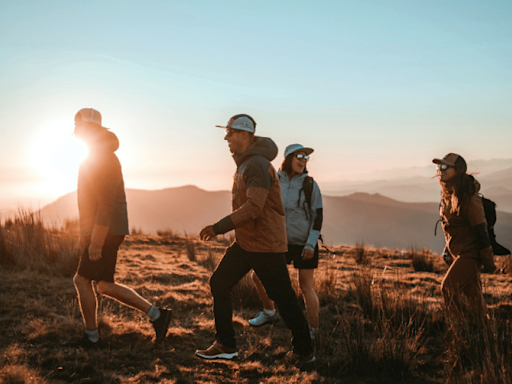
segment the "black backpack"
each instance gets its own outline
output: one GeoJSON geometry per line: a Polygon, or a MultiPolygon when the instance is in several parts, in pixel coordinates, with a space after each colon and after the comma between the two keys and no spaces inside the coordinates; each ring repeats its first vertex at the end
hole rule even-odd
{"type": "Polygon", "coordinates": [[[500,256],[509,255],[511,254],[510,250],[497,243],[496,238],[494,231],[494,226],[497,219],[496,206],[495,202],[481,195],[485,216],[487,223],[487,227],[489,238],[493,251],[494,255],[500,256]]]}
{"type": "MultiPolygon", "coordinates": [[[[496,236],[494,232],[494,226],[496,222],[497,218],[496,209],[496,203],[480,194],[482,201],[484,209],[484,214],[486,219],[487,225],[487,229],[491,246],[493,250],[493,254],[499,256],[510,255],[511,251],[499,244],[496,240],[496,236]]],[[[437,226],[441,220],[437,220],[435,227],[435,231],[434,235],[437,235],[437,226]]]]}
{"type": "Polygon", "coordinates": [[[305,198],[304,207],[303,207],[306,213],[306,215],[309,219],[308,208],[311,209],[311,202],[313,189],[314,185],[314,181],[313,177],[309,176],[306,176],[303,181],[303,184],[301,189],[299,192],[299,199],[298,204],[300,204],[300,191],[304,192],[305,198]],[[308,207],[305,207],[307,203],[308,207]]]}
{"type": "MultiPolygon", "coordinates": [[[[303,181],[303,184],[301,189],[299,192],[299,200],[298,204],[300,204],[300,191],[304,192],[305,197],[304,208],[306,215],[307,216],[309,220],[309,213],[308,209],[311,209],[311,202],[314,184],[314,179],[310,176],[306,176],[303,181]],[[306,204],[308,205],[306,208],[306,204]]],[[[321,233],[318,240],[322,242],[323,245],[323,239],[321,233]]],[[[329,250],[330,252],[334,254],[335,253],[329,250]]],[[[324,246],[327,249],[326,247],[324,246]]]]}

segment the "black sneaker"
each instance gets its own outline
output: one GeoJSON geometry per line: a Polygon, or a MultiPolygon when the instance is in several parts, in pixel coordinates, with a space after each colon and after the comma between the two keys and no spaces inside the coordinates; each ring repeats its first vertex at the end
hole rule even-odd
{"type": "Polygon", "coordinates": [[[100,345],[100,341],[96,342],[92,342],[88,337],[87,334],[84,334],[82,338],[80,339],[75,343],[72,344],[76,347],[81,347],[85,349],[91,349],[98,348],[100,345]]]}
{"type": "Polygon", "coordinates": [[[169,325],[172,315],[172,309],[165,309],[159,308],[160,314],[159,318],[153,322],[151,322],[155,331],[156,336],[155,341],[156,343],[160,343],[166,336],[169,325]]]}

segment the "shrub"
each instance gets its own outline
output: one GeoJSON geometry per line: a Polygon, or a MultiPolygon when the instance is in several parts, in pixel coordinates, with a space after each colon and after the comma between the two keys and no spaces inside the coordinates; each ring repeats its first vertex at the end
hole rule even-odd
{"type": "Polygon", "coordinates": [[[168,242],[172,242],[180,240],[180,238],[179,234],[171,229],[168,229],[164,230],[159,230],[157,231],[157,235],[163,238],[163,240],[168,242]]]}
{"type": "Polygon", "coordinates": [[[211,272],[213,272],[218,264],[220,260],[221,256],[209,243],[207,250],[205,255],[203,252],[203,257],[199,258],[197,262],[211,272]]]}
{"type": "Polygon", "coordinates": [[[427,248],[423,248],[419,251],[414,248],[409,248],[408,253],[409,257],[412,261],[412,265],[415,271],[422,272],[434,272],[434,263],[432,258],[431,253],[427,248]]]}
{"type": "Polygon", "coordinates": [[[315,274],[315,288],[319,301],[321,305],[325,305],[329,303],[335,303],[338,298],[338,293],[336,292],[337,276],[337,269],[332,266],[331,259],[328,259],[327,261],[325,270],[320,271],[318,268],[315,274]]]}
{"type": "Polygon", "coordinates": [[[512,362],[510,358],[512,351],[511,341],[512,335],[512,323],[509,319],[499,321],[492,312],[488,318],[482,317],[483,321],[475,321],[475,316],[467,316],[468,311],[462,312],[446,311],[449,326],[446,339],[450,358],[447,362],[448,373],[450,382],[463,384],[484,383],[489,384],[512,383],[512,362]]]}
{"type": "Polygon", "coordinates": [[[143,235],[145,234],[143,230],[141,229],[143,228],[138,227],[134,227],[130,230],[130,234],[133,235],[143,235]]]}
{"type": "Polygon", "coordinates": [[[362,265],[367,265],[369,262],[368,254],[366,246],[362,243],[357,243],[354,249],[354,258],[357,264],[362,265]]]}
{"type": "Polygon", "coordinates": [[[197,262],[196,248],[195,245],[194,239],[193,237],[186,234],[185,235],[185,245],[188,259],[193,262],[197,262]]]}
{"type": "Polygon", "coordinates": [[[80,255],[79,234],[61,229],[49,229],[44,224],[39,213],[24,210],[20,209],[14,219],[7,220],[0,230],[0,262],[3,266],[20,270],[33,270],[50,274],[58,274],[66,276],[71,276],[75,273],[80,255]]]}

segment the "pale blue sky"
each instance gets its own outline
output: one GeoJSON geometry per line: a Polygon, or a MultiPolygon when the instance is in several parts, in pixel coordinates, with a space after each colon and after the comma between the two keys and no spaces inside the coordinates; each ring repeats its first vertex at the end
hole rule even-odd
{"type": "Polygon", "coordinates": [[[0,140],[3,146],[0,156],[0,203],[30,200],[41,205],[72,189],[76,180],[76,165],[68,150],[77,144],[59,140],[71,132],[74,114],[82,107],[93,107],[102,113],[104,123],[121,138],[120,157],[127,187],[154,189],[193,183],[207,189],[229,189],[234,167],[221,131],[213,127],[237,113],[249,113],[258,121],[257,134],[272,137],[281,149],[275,164],[279,166],[285,145],[296,141],[316,149],[309,170],[320,183],[354,177],[361,173],[396,167],[421,166],[450,151],[458,152],[468,159],[510,158],[509,145],[512,141],[512,2],[506,1],[287,1],[275,2],[209,1],[1,1],[0,7],[0,140]],[[52,172],[41,172],[43,165],[52,172]]]}

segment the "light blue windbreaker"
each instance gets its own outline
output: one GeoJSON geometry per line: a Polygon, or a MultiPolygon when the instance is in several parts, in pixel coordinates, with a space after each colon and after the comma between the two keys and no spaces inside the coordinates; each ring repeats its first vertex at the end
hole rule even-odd
{"type": "Polygon", "coordinates": [[[296,174],[290,180],[287,173],[279,170],[278,173],[281,186],[281,190],[285,215],[288,244],[293,245],[305,245],[305,248],[314,251],[319,239],[323,217],[323,210],[321,192],[315,180],[314,182],[311,200],[311,208],[305,201],[305,194],[303,190],[302,191],[304,178],[308,176],[308,173],[296,174]]]}

